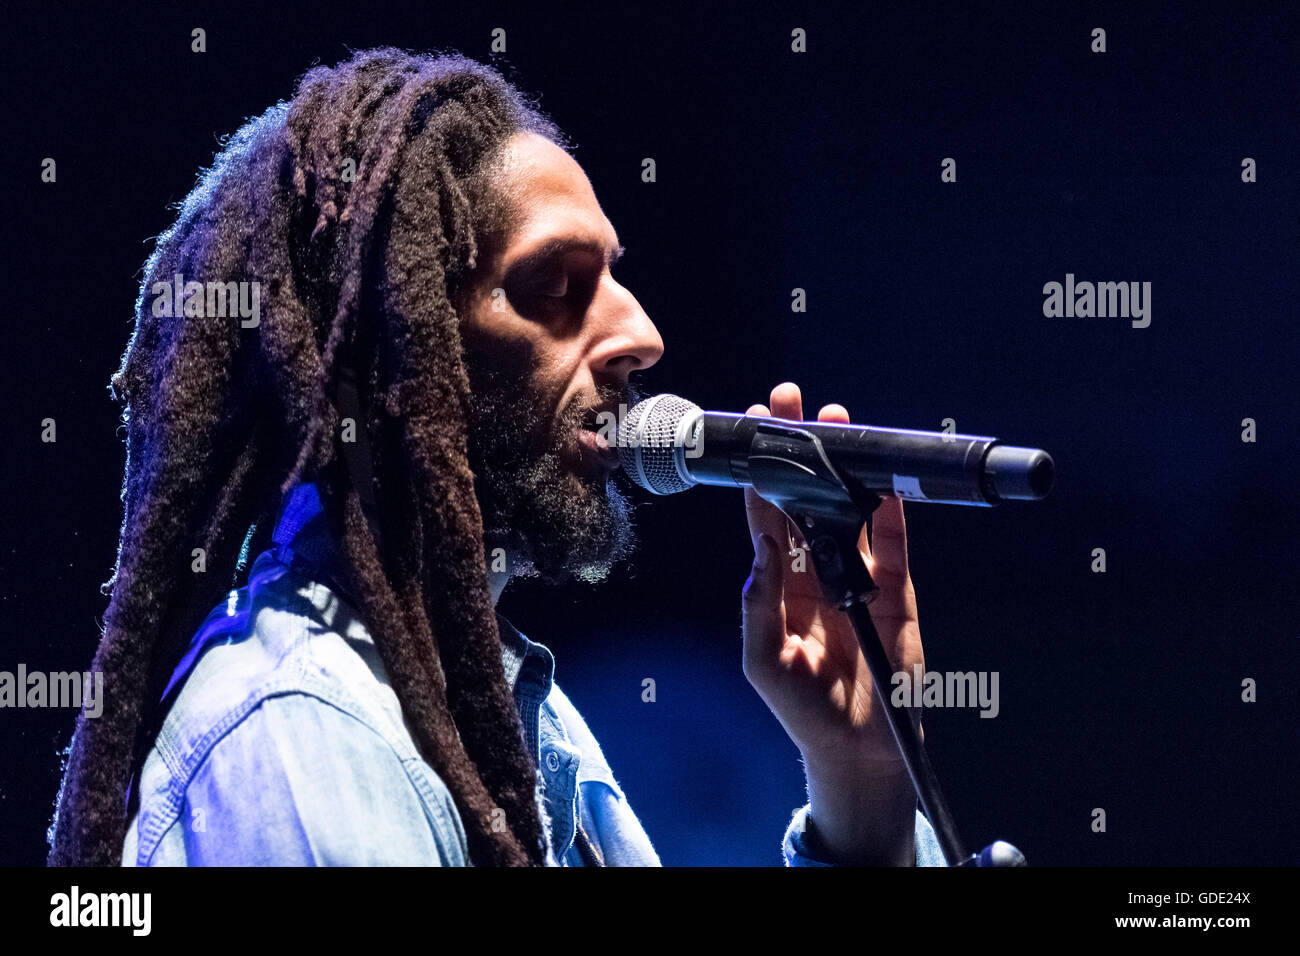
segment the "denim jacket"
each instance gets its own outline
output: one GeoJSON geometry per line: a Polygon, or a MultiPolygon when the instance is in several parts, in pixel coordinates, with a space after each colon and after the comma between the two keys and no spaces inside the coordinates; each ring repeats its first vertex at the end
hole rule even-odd
{"type": "MultiPolygon", "coordinates": [[[[165,719],[131,789],[139,803],[124,844],[123,865],[469,865],[464,827],[446,785],[419,754],[374,642],[339,582],[339,560],[314,485],[303,483],[286,495],[270,548],[250,568],[249,582],[212,611],[198,631],[164,694],[165,719]]],[[[581,715],[553,681],[554,659],[547,647],[526,638],[498,614],[504,669],[540,772],[539,798],[551,865],[585,865],[574,838],[579,823],[606,865],[660,865],[657,854],[581,715]]],[[[807,851],[806,806],[796,812],[782,842],[786,865],[824,865],[807,851]]],[[[943,865],[930,823],[916,812],[917,865],[943,865]]]]}

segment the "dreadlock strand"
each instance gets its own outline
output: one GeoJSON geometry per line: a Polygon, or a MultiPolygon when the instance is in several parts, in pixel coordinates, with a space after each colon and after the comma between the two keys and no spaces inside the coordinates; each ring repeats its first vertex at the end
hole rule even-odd
{"type": "MultiPolygon", "coordinates": [[[[468,386],[454,310],[438,290],[446,288],[441,266],[446,247],[433,250],[402,243],[402,236],[445,234],[441,203],[410,201],[404,195],[430,196],[440,190],[425,188],[397,196],[392,227],[395,248],[408,250],[390,261],[384,287],[391,314],[408,322],[400,333],[408,343],[405,374],[413,382],[437,383],[433,387],[411,388],[412,401],[404,416],[407,446],[411,447],[415,484],[421,491],[421,517],[426,529],[425,558],[435,578],[426,587],[425,609],[444,653],[452,712],[469,752],[512,820],[534,805],[536,776],[524,747],[518,715],[502,668],[461,667],[466,660],[500,659],[500,641],[488,590],[481,533],[467,536],[462,529],[482,526],[468,461],[465,422],[468,386]],[[515,728],[509,735],[496,730],[504,725],[515,728]]],[[[445,182],[449,172],[435,150],[411,148],[403,174],[421,183],[445,182]]],[[[543,840],[535,812],[524,816],[528,846],[541,846],[543,840]]],[[[430,135],[442,137],[446,131],[436,126],[430,135]]]]}
{"type": "Polygon", "coordinates": [[[485,865],[526,865],[533,862],[508,828],[494,840],[490,825],[496,804],[467,756],[447,705],[445,675],[438,659],[437,646],[423,614],[419,579],[399,577],[396,591],[385,578],[371,532],[354,489],[345,493],[343,543],[363,594],[367,619],[378,622],[387,640],[375,641],[399,699],[412,702],[405,710],[421,751],[433,755],[432,765],[451,793],[464,822],[471,858],[485,865]],[[414,638],[404,641],[391,639],[400,632],[414,638]]]}

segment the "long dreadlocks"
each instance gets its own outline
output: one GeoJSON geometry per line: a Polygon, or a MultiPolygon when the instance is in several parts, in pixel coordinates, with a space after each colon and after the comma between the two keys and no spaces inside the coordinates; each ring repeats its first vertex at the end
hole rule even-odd
{"type": "Polygon", "coordinates": [[[564,146],[559,130],[494,69],[457,55],[421,56],[380,48],[304,74],[292,102],[278,104],[237,131],[202,177],[146,263],[131,341],[110,386],[127,428],[122,528],[103,631],[93,664],[110,690],[101,717],[77,721],[56,809],[49,862],[58,865],[118,865],[126,836],[126,783],[147,739],[148,716],[192,633],[232,583],[249,528],[265,527],[283,492],[302,480],[318,481],[326,513],[342,545],[349,580],[421,753],[447,785],[463,818],[471,859],[482,865],[542,863],[546,847],[535,799],[536,774],[503,671],[498,632],[485,573],[482,521],[467,456],[466,411],[471,399],[457,316],[477,264],[490,255],[512,221],[508,199],[493,188],[497,161],[510,134],[531,130],[564,146]],[[187,280],[260,283],[261,321],[254,329],[228,318],[154,315],[149,290],[179,274],[187,280]],[[363,423],[372,452],[376,534],[344,460],[337,386],[344,366],[355,369],[370,404],[363,423]],[[191,573],[192,549],[203,548],[207,572],[191,573]]]}

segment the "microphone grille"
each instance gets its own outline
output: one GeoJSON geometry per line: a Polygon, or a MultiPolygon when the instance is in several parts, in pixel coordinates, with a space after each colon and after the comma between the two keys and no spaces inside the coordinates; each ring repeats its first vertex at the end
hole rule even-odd
{"type": "Polygon", "coordinates": [[[652,493],[662,495],[684,491],[696,483],[686,471],[683,458],[685,439],[684,429],[703,409],[691,402],[672,394],[661,394],[642,400],[631,409],[619,429],[617,449],[623,469],[636,484],[652,493]]]}

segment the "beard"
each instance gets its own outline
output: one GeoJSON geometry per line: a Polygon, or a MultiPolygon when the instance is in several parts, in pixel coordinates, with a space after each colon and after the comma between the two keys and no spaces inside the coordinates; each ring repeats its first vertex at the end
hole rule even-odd
{"type": "Polygon", "coordinates": [[[592,584],[603,580],[618,562],[632,553],[635,542],[630,502],[614,482],[622,472],[584,466],[578,441],[579,429],[597,427],[596,416],[601,410],[616,411],[621,402],[630,407],[637,401],[632,386],[604,386],[588,397],[576,396],[557,417],[549,413],[554,403],[528,384],[531,367],[507,368],[498,362],[467,361],[471,388],[468,428],[469,459],[484,525],[484,539],[490,562],[494,548],[504,548],[507,573],[559,584],[575,578],[592,584]]]}

